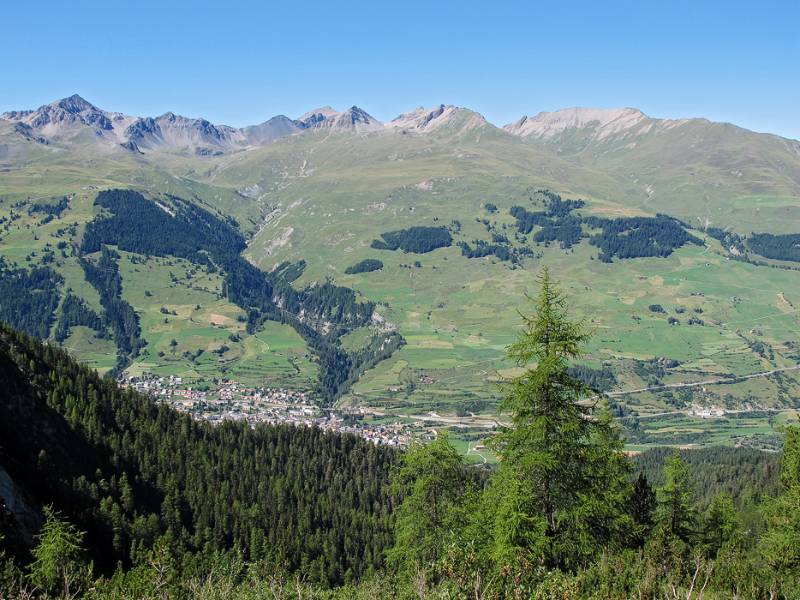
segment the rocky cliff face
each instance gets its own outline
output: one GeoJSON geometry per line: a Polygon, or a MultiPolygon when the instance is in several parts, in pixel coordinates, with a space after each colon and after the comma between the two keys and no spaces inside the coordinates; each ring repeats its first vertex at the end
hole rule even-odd
{"type": "Polygon", "coordinates": [[[124,130],[125,142],[134,142],[139,150],[155,150],[161,148],[180,148],[195,149],[202,146],[210,146],[231,149],[248,145],[246,135],[240,130],[225,126],[217,126],[204,119],[196,119],[184,117],[170,112],[155,118],[138,118],[124,130]]]}
{"type": "Polygon", "coordinates": [[[20,527],[20,531],[26,544],[32,544],[35,536],[42,526],[42,511],[40,506],[30,498],[28,494],[16,484],[6,470],[0,465],[0,503],[13,515],[20,527]]]}
{"type": "Polygon", "coordinates": [[[305,113],[299,117],[295,122],[303,129],[310,128],[319,125],[327,119],[334,117],[339,113],[329,106],[326,106],[314,109],[305,113]]]}

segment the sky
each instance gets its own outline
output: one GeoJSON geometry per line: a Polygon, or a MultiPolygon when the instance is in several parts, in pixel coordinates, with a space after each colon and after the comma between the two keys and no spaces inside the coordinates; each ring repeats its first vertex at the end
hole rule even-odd
{"type": "Polygon", "coordinates": [[[547,2],[459,2],[395,3],[381,2],[303,3],[170,1],[84,2],[17,2],[13,11],[5,9],[0,34],[0,111],[33,108],[76,92],[103,109],[151,117],[169,111],[235,126],[259,123],[279,113],[295,117],[312,108],[329,104],[340,110],[356,104],[382,121],[416,107],[454,104],[474,109],[499,126],[525,115],[574,106],[639,108],[655,118],[703,117],[800,139],[800,0],[745,2],[729,1],[547,2]]]}

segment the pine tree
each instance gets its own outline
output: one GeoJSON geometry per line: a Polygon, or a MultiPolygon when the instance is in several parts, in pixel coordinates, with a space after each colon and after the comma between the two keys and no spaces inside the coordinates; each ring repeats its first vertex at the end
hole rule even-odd
{"type": "Polygon", "coordinates": [[[733,499],[726,493],[720,493],[714,497],[708,509],[703,522],[702,540],[705,553],[710,557],[716,557],[722,548],[735,544],[740,541],[741,529],[741,521],[734,505],[733,499]]]}
{"type": "Polygon", "coordinates": [[[676,452],[667,461],[664,468],[665,480],[665,485],[658,490],[658,504],[656,512],[657,525],[668,535],[690,545],[694,542],[696,531],[696,512],[694,506],[694,497],[691,479],[688,467],[680,455],[676,452]]]}
{"type": "Polygon", "coordinates": [[[785,597],[799,597],[800,589],[800,427],[795,426],[786,428],[780,478],[781,490],[777,498],[766,505],[764,510],[768,528],[761,541],[759,549],[763,559],[768,566],[776,582],[783,586],[785,597]]]}
{"type": "Polygon", "coordinates": [[[29,567],[29,579],[36,588],[46,594],[53,594],[65,598],[76,598],[91,578],[91,566],[84,561],[82,543],[84,535],[49,506],[44,506],[46,521],[38,538],[38,543],[32,551],[34,561],[29,567]]]}
{"type": "Polygon", "coordinates": [[[622,441],[607,410],[594,415],[598,400],[590,388],[569,373],[570,362],[581,356],[583,346],[590,337],[581,323],[568,319],[566,302],[545,268],[539,278],[540,288],[534,316],[522,315],[524,323],[519,339],[509,348],[508,354],[524,372],[509,382],[501,409],[510,413],[511,426],[502,430],[492,443],[502,459],[493,486],[494,502],[497,506],[494,528],[494,557],[501,564],[526,563],[572,569],[584,564],[603,549],[618,547],[631,522],[623,509],[628,493],[627,462],[622,454],[622,441]]]}

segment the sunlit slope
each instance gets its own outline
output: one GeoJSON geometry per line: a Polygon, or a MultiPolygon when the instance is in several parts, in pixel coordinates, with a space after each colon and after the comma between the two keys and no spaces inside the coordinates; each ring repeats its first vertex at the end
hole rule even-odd
{"type": "MultiPolygon", "coordinates": [[[[216,185],[257,186],[267,217],[246,251],[250,258],[266,270],[286,259],[308,261],[302,283],[331,277],[378,302],[385,317],[397,325],[409,344],[362,378],[347,401],[364,402],[412,414],[451,411],[471,400],[494,400],[500,393],[494,384],[510,366],[502,357],[519,324],[518,310],[526,310],[524,293],[535,291],[535,275],[543,263],[552,267],[577,308],[597,331],[587,361],[597,367],[607,363],[620,373],[620,389],[646,387],[650,376],[633,363],[666,356],[682,363],[659,378],[665,383],[686,382],[758,372],[793,364],[798,332],[797,312],[780,298],[800,298],[800,288],[794,271],[757,267],[728,260],[715,240],[708,238],[704,247],[686,246],[667,258],[642,258],[601,264],[596,249],[584,241],[570,250],[539,247],[542,257],[524,259],[520,269],[494,258],[466,259],[456,246],[418,255],[372,249],[369,244],[383,232],[419,225],[461,225],[455,241],[488,240],[489,233],[476,219],[487,219],[510,236],[516,225],[508,213],[512,205],[528,206],[534,189],[545,186],[590,200],[580,212],[614,216],[645,215],[668,209],[630,200],[636,183],[618,183],[608,176],[535,149],[525,141],[488,127],[478,130],[427,135],[307,136],[287,139],[255,152],[226,158],[208,179],[216,185]],[[366,258],[382,260],[383,270],[347,276],[344,269],[366,258]],[[752,348],[759,340],[774,351],[761,355],[752,348]],[[702,315],[703,325],[687,325],[689,317],[702,315]],[[667,314],[650,312],[650,304],[662,304],[667,314]],[[484,206],[494,203],[499,211],[491,215],[484,206]],[[669,325],[669,316],[679,319],[680,325],[669,325]]],[[[767,378],[699,391],[696,399],[738,405],[755,396],[764,405],[790,404],[798,389],[793,373],[788,373],[785,385],[767,378]]],[[[663,394],[640,394],[624,399],[644,413],[673,409],[663,394]]]]}
{"type": "Polygon", "coordinates": [[[364,134],[310,132],[281,140],[267,147],[218,159],[214,167],[206,170],[204,179],[216,185],[240,188],[257,186],[265,201],[279,201],[322,193],[329,194],[390,193],[399,187],[417,184],[431,178],[521,177],[536,184],[581,194],[604,191],[616,189],[617,184],[602,174],[577,166],[536,148],[488,124],[465,130],[454,126],[442,127],[431,133],[392,131],[364,134]]]}
{"type": "Polygon", "coordinates": [[[645,117],[628,129],[610,132],[593,124],[565,130],[556,134],[523,137],[531,146],[557,155],[574,164],[600,171],[617,180],[624,186],[623,195],[616,197],[627,204],[656,212],[665,212],[691,220],[696,224],[710,223],[718,227],[729,227],[743,234],[762,228],[774,232],[793,232],[800,221],[800,142],[769,134],[756,133],[731,124],[711,122],[704,119],[662,120],[645,117]]]}
{"type": "MultiPolygon", "coordinates": [[[[205,164],[199,160],[184,159],[180,156],[135,154],[116,145],[96,142],[88,131],[68,144],[54,143],[43,144],[25,140],[15,133],[11,124],[0,119],[0,197],[11,201],[55,198],[67,195],[90,195],[98,189],[116,188],[133,188],[156,195],[171,194],[200,202],[220,212],[234,216],[246,230],[260,220],[260,213],[256,203],[228,187],[217,187],[184,175],[194,173],[195,164],[205,164]]],[[[91,211],[82,213],[81,217],[91,218],[91,211]]]]}
{"type": "MultiPolygon", "coordinates": [[[[54,259],[46,265],[64,278],[62,289],[86,301],[91,309],[103,315],[98,293],[87,281],[74,248],[78,247],[85,225],[99,214],[94,202],[99,189],[126,187],[142,190],[161,198],[171,194],[194,201],[218,214],[235,218],[246,232],[261,221],[260,207],[255,201],[227,188],[220,188],[164,171],[176,169],[176,157],[160,161],[87,140],[67,146],[24,142],[0,120],[0,217],[4,224],[0,236],[0,255],[11,264],[27,267],[39,264],[43,256],[54,252],[54,259]],[[68,195],[69,207],[49,222],[41,213],[29,213],[29,208],[37,204],[53,204],[68,195]]],[[[129,371],[133,375],[144,372],[210,380],[225,375],[251,385],[286,385],[308,389],[315,380],[316,366],[311,362],[305,342],[288,326],[269,327],[253,336],[246,334],[242,310],[222,297],[221,276],[209,274],[177,259],[146,259],[124,255],[120,265],[125,297],[140,316],[143,338],[148,344],[129,371]]],[[[79,359],[104,372],[115,366],[116,356],[115,340],[99,337],[87,327],[74,327],[64,344],[79,359]]]]}

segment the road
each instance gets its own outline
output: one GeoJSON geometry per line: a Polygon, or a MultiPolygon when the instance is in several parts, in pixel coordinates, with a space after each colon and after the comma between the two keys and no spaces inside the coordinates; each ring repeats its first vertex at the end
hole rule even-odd
{"type": "MultiPolygon", "coordinates": [[[[617,397],[666,389],[685,388],[731,383],[760,377],[764,377],[787,371],[800,371],[800,363],[790,367],[786,367],[740,376],[725,378],[725,377],[696,382],[681,382],[628,390],[613,391],[605,394],[610,397],[617,397]]],[[[500,426],[505,426],[509,424],[490,417],[477,417],[473,415],[464,417],[450,416],[442,416],[432,412],[422,415],[407,415],[389,412],[377,409],[365,408],[364,411],[378,416],[392,416],[412,419],[425,422],[432,422],[491,429],[500,426]]],[[[640,415],[644,417],[663,416],[674,414],[686,414],[686,411],[677,409],[669,412],[640,415]]],[[[729,413],[744,413],[762,409],[742,409],[744,410],[725,411],[729,413]]],[[[588,400],[597,399],[595,397],[588,400]]]]}
{"type": "Polygon", "coordinates": [[[800,370],[800,364],[789,367],[779,368],[767,371],[741,376],[730,377],[726,378],[724,377],[705,381],[695,382],[680,382],[630,390],[616,391],[612,391],[605,394],[611,397],[615,397],[633,394],[666,389],[695,387],[709,385],[734,383],[739,381],[772,375],[781,372],[796,370],[800,370]]]}

